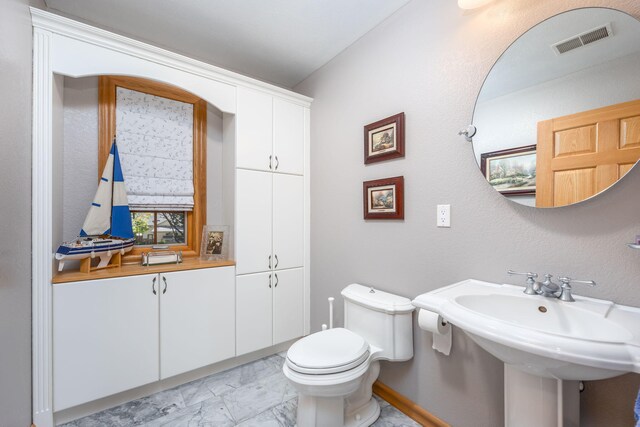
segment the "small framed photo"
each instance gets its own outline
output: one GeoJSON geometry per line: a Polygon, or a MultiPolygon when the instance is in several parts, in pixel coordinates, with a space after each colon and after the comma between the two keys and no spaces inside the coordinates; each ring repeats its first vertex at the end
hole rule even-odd
{"type": "Polygon", "coordinates": [[[363,193],[364,219],[404,219],[404,180],[403,176],[396,177],[363,182],[363,193]]]}
{"type": "Polygon", "coordinates": [[[536,195],[536,144],[532,145],[490,152],[481,154],[481,170],[486,179],[495,190],[506,196],[513,196],[536,195]]]}
{"type": "Polygon", "coordinates": [[[393,158],[404,157],[404,147],[405,143],[404,138],[404,113],[400,113],[393,116],[389,117],[368,125],[364,127],[364,163],[367,164],[380,161],[388,160],[393,158]]]}
{"type": "Polygon", "coordinates": [[[224,226],[204,225],[203,230],[200,258],[204,260],[226,260],[229,256],[229,226],[224,226]]]}

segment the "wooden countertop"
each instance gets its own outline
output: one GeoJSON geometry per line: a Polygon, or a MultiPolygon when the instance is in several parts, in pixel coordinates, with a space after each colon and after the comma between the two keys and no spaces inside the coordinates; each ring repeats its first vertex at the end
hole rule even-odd
{"type": "Polygon", "coordinates": [[[126,264],[121,267],[109,268],[94,271],[88,274],[77,271],[68,271],[58,272],[53,278],[51,283],[55,284],[73,282],[102,279],[149,274],[179,271],[230,266],[235,266],[235,261],[229,260],[208,261],[197,258],[185,258],[183,262],[179,264],[165,264],[149,266],[143,266],[139,264],[126,264]]]}

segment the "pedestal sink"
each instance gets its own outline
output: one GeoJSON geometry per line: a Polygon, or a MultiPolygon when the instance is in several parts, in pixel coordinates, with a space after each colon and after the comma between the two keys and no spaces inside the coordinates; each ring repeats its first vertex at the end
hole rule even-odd
{"type": "Polygon", "coordinates": [[[570,427],[579,425],[579,408],[578,381],[605,379],[631,372],[640,373],[640,309],[591,298],[575,296],[575,302],[564,302],[557,299],[523,294],[523,287],[511,285],[491,283],[470,279],[419,296],[412,302],[416,307],[440,314],[443,318],[461,329],[481,347],[505,363],[505,426],[510,427],[547,426],[570,427]]]}

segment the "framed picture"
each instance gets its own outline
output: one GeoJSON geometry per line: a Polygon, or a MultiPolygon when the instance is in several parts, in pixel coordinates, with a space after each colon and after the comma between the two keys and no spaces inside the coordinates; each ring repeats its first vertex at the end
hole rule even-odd
{"type": "Polygon", "coordinates": [[[481,169],[483,174],[492,187],[504,195],[509,196],[536,195],[536,145],[530,145],[515,148],[485,153],[481,154],[481,169]]]}
{"type": "Polygon", "coordinates": [[[404,180],[403,176],[363,182],[363,191],[364,219],[404,219],[404,180]]]}
{"type": "Polygon", "coordinates": [[[400,113],[393,116],[389,117],[368,125],[364,127],[364,163],[366,164],[400,157],[404,157],[404,113],[400,113]]]}
{"type": "Polygon", "coordinates": [[[203,225],[203,229],[200,258],[206,260],[224,260],[228,259],[229,253],[229,243],[230,235],[228,226],[203,225]]]}

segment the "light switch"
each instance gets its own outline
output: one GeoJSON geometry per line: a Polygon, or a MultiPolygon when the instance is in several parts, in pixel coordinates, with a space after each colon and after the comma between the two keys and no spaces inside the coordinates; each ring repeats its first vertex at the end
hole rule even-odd
{"type": "Polygon", "coordinates": [[[437,205],[437,227],[451,227],[450,214],[451,207],[448,203],[447,205],[437,205]]]}

